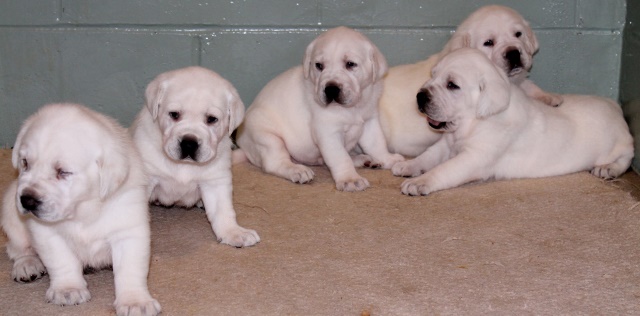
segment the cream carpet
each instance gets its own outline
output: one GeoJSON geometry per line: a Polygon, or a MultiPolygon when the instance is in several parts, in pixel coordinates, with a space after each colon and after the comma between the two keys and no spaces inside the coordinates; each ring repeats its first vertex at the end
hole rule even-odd
{"type": "MultiPolygon", "coordinates": [[[[152,207],[152,259],[149,280],[150,292],[163,306],[163,315],[543,315],[578,314],[603,315],[640,314],[640,178],[630,171],[617,181],[602,181],[585,172],[559,177],[472,184],[422,197],[403,196],[398,189],[403,179],[393,177],[389,170],[359,170],[373,185],[362,193],[337,192],[326,168],[315,167],[316,178],[310,185],[299,185],[265,174],[248,163],[234,166],[234,199],[240,225],[258,230],[263,241],[254,247],[238,249],[217,243],[203,211],[198,209],[168,209],[152,207]]],[[[102,271],[86,276],[93,299],[89,302],[78,306],[60,307],[45,303],[44,296],[50,280],[46,277],[31,284],[19,284],[10,279],[11,264],[5,252],[6,238],[0,236],[0,315],[111,315],[114,296],[112,271],[102,271]]],[[[16,177],[10,165],[10,150],[0,150],[0,188],[16,177]]]]}

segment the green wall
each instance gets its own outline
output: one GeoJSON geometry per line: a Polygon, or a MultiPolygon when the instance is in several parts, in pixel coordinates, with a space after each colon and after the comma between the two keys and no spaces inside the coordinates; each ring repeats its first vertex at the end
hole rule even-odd
{"type": "Polygon", "coordinates": [[[68,101],[83,103],[116,118],[128,126],[142,105],[144,86],[160,72],[190,65],[201,65],[215,70],[234,83],[247,107],[264,84],[277,74],[301,62],[305,46],[324,29],[340,25],[350,26],[362,31],[376,43],[392,65],[418,61],[440,50],[458,24],[471,12],[480,6],[495,3],[511,6],[529,20],[539,38],[540,45],[531,78],[544,89],[561,93],[595,94],[615,98],[619,97],[621,55],[627,4],[625,0],[519,0],[505,1],[429,0],[390,1],[384,0],[330,1],[255,0],[197,1],[137,0],[1,0],[0,5],[0,147],[12,145],[21,122],[41,105],[51,102],[68,101]]]}

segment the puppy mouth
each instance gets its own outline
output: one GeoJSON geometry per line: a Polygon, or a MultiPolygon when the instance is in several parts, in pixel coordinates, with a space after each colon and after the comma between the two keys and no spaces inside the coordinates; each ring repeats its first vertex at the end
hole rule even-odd
{"type": "Polygon", "coordinates": [[[445,128],[447,124],[447,122],[443,122],[435,120],[429,117],[427,117],[427,120],[430,127],[436,130],[439,130],[445,128]]]}

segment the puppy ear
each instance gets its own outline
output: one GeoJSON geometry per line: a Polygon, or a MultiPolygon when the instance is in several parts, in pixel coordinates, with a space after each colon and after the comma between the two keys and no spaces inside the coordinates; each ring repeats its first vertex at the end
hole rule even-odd
{"type": "Polygon", "coordinates": [[[37,113],[30,117],[25,120],[20,129],[13,147],[12,154],[12,165],[16,170],[19,166],[19,152],[22,145],[23,139],[25,135],[30,128],[34,119],[37,113]]]}
{"type": "Polygon", "coordinates": [[[237,91],[234,87],[230,86],[228,90],[227,98],[228,110],[229,121],[228,134],[231,135],[236,128],[242,123],[244,116],[245,111],[245,107],[237,91]]]}
{"type": "Polygon", "coordinates": [[[160,105],[164,97],[165,93],[168,83],[162,75],[160,75],[150,82],[145,91],[145,98],[146,106],[151,114],[153,119],[156,120],[158,116],[160,105]]]}
{"type": "Polygon", "coordinates": [[[120,148],[113,145],[106,145],[96,162],[97,162],[99,173],[100,195],[101,199],[104,199],[110,195],[120,187],[128,177],[130,167],[130,162],[124,152],[125,148],[120,148]]]}
{"type": "Polygon", "coordinates": [[[307,79],[310,75],[311,69],[313,69],[312,65],[310,65],[314,62],[311,59],[313,50],[317,41],[317,39],[313,41],[307,46],[303,60],[303,68],[304,78],[307,79]]]}
{"type": "Polygon", "coordinates": [[[372,66],[372,81],[374,82],[380,79],[387,73],[388,67],[386,59],[380,51],[375,45],[371,43],[370,45],[369,60],[372,66]]]}
{"type": "Polygon", "coordinates": [[[471,37],[469,32],[463,31],[456,31],[452,37],[447,43],[443,49],[440,56],[444,56],[448,53],[458,49],[467,47],[471,47],[471,37]]]}
{"type": "Polygon", "coordinates": [[[479,86],[480,92],[478,99],[476,117],[479,119],[483,119],[506,110],[510,102],[510,83],[507,78],[494,67],[492,67],[491,71],[485,72],[480,80],[479,86]]]}
{"type": "Polygon", "coordinates": [[[526,39],[525,44],[531,55],[532,55],[537,52],[539,48],[539,44],[537,38],[535,34],[529,25],[525,20],[525,31],[526,39]]]}

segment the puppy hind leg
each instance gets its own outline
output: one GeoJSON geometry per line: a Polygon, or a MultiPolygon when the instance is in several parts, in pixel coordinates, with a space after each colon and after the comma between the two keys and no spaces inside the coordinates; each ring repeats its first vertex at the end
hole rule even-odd
{"type": "Polygon", "coordinates": [[[7,250],[8,256],[13,261],[12,276],[15,282],[26,283],[31,282],[43,277],[48,272],[32,246],[31,237],[26,226],[25,219],[20,216],[16,204],[15,194],[16,196],[17,183],[13,182],[8,188],[3,200],[2,208],[2,227],[8,237],[7,250]]]}
{"type": "Polygon", "coordinates": [[[626,172],[630,165],[631,161],[633,157],[633,153],[629,154],[620,157],[612,163],[598,166],[594,167],[591,171],[592,175],[602,178],[606,180],[610,180],[616,178],[626,172]]]}
{"type": "MultiPolygon", "coordinates": [[[[257,165],[262,167],[265,172],[287,179],[295,183],[303,184],[312,181],[314,177],[314,172],[308,167],[301,164],[292,163],[291,157],[283,141],[280,137],[273,135],[261,135],[260,143],[256,143],[257,148],[253,151],[259,156],[257,165]]],[[[245,151],[250,160],[254,161],[251,156],[245,151]]]]}

